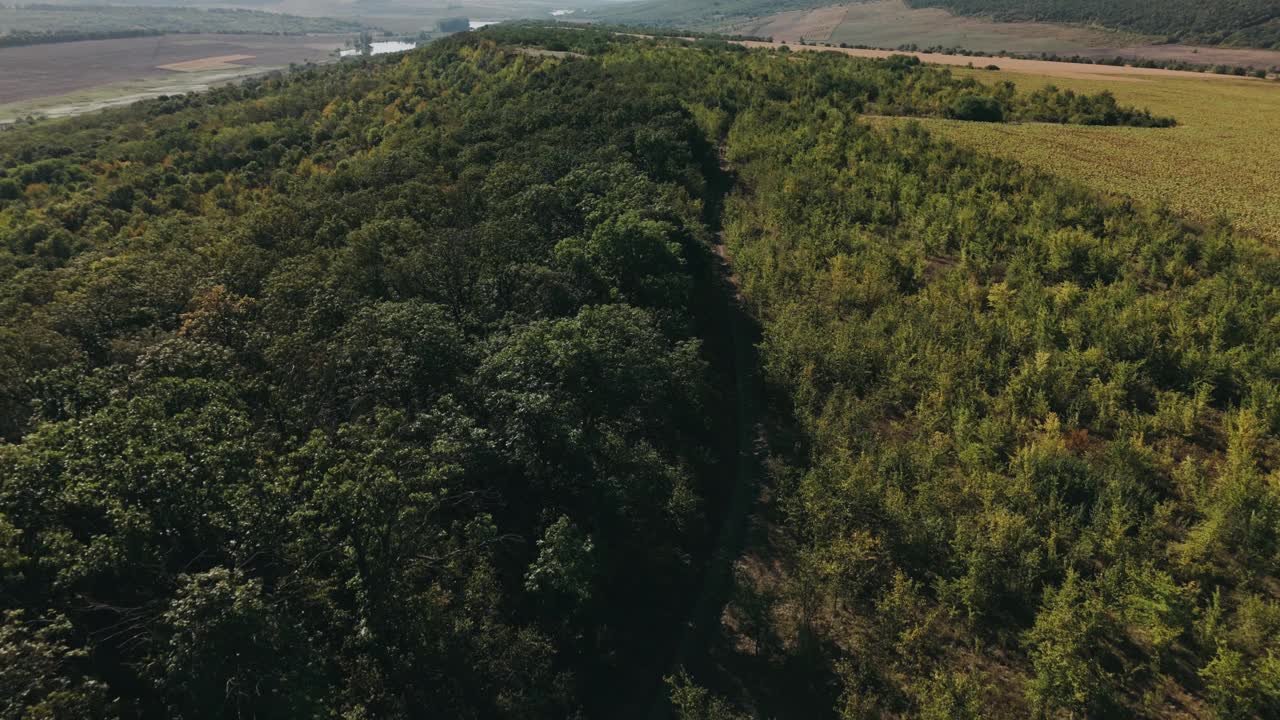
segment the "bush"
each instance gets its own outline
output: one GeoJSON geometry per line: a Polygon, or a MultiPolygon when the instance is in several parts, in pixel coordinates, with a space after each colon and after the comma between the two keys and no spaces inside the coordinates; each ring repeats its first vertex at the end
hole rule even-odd
{"type": "Polygon", "coordinates": [[[957,99],[948,110],[948,117],[960,120],[984,122],[1004,122],[1004,108],[996,98],[976,95],[964,95],[957,99]]]}

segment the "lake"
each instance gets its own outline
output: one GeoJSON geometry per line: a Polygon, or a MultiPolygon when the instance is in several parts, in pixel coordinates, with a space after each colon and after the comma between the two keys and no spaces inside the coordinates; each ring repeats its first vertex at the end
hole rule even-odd
{"type": "MultiPolygon", "coordinates": [[[[370,55],[378,55],[408,51],[416,48],[416,43],[397,41],[372,42],[370,55]]],[[[356,56],[361,54],[360,50],[355,48],[342,50],[340,54],[343,57],[349,57],[356,56]]]]}

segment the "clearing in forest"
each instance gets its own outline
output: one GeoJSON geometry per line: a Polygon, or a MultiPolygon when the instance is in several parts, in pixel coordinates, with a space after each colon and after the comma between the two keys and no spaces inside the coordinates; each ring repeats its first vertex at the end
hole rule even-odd
{"type": "MultiPolygon", "coordinates": [[[[1157,114],[1175,116],[1179,126],[1167,129],[1028,124],[995,124],[929,119],[920,122],[950,139],[1036,166],[1053,173],[1075,179],[1097,190],[1125,194],[1146,202],[1167,203],[1173,210],[1204,223],[1223,218],[1239,229],[1280,243],[1280,185],[1275,180],[1280,161],[1280,83],[1207,75],[1203,77],[1149,76],[1138,81],[1117,83],[1114,78],[1081,79],[1034,73],[1016,73],[958,69],[955,73],[971,75],[989,83],[1005,78],[1028,90],[1047,84],[1086,93],[1111,90],[1121,104],[1146,108],[1157,114]]],[[[876,123],[904,122],[896,118],[876,119],[876,123]]]]}

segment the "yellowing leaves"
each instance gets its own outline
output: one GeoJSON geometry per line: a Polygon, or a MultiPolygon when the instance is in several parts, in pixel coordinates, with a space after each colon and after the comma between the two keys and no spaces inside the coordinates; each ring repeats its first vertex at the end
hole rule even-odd
{"type": "MultiPolygon", "coordinates": [[[[1112,91],[1120,103],[1148,108],[1155,114],[1175,116],[1179,125],[1170,129],[1071,126],[1040,124],[991,124],[932,119],[921,120],[930,130],[981,150],[1017,160],[1056,174],[1075,179],[1094,189],[1126,195],[1151,203],[1166,203],[1175,211],[1206,223],[1225,216],[1236,227],[1270,240],[1280,241],[1280,113],[1280,89],[1275,82],[1213,78],[1163,78],[1121,82],[1000,73],[1026,92],[1046,83],[1081,92],[1112,91]]],[[[979,71],[956,70],[955,74],[990,79],[979,71]]],[[[875,119],[876,123],[896,123],[899,119],[875,119]]]]}

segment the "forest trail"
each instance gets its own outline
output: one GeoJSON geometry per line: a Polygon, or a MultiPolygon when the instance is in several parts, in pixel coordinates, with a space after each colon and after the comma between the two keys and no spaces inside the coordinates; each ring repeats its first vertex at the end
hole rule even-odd
{"type": "MultiPolygon", "coordinates": [[[[759,495],[762,459],[766,453],[767,441],[761,409],[763,393],[759,377],[757,350],[760,335],[759,326],[746,307],[741,294],[741,280],[734,271],[721,226],[724,200],[732,189],[734,173],[726,159],[722,142],[719,149],[719,174],[713,180],[715,188],[708,199],[708,226],[713,232],[710,253],[718,307],[716,314],[727,327],[727,339],[732,351],[725,353],[732,364],[736,438],[731,491],[724,506],[714,548],[708,557],[698,592],[682,630],[669,672],[698,663],[708,654],[721,627],[721,617],[732,590],[734,566],[744,550],[749,520],[759,495]]],[[[668,687],[662,682],[658,688],[648,716],[651,720],[659,720],[670,715],[668,687]]]]}

